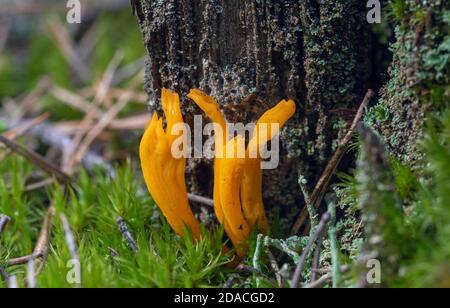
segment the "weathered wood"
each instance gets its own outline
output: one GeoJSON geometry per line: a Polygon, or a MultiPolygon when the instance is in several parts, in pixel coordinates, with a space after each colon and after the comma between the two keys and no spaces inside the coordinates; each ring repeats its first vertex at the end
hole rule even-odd
{"type": "MultiPolygon", "coordinates": [[[[186,95],[189,89],[198,87],[214,96],[222,105],[229,121],[251,122],[281,99],[292,98],[297,102],[298,111],[282,135],[282,149],[280,167],[276,170],[265,172],[265,194],[266,206],[280,206],[289,217],[298,212],[302,202],[297,183],[297,171],[300,166],[306,173],[311,185],[316,181],[334,150],[338,139],[348,128],[348,120],[353,118],[359,104],[370,84],[371,73],[370,66],[368,25],[365,18],[365,1],[353,0],[338,1],[332,0],[315,1],[267,0],[254,1],[228,0],[135,0],[136,13],[148,52],[146,90],[155,104],[150,107],[160,111],[159,98],[161,87],[167,87],[186,95]]],[[[212,194],[211,163],[199,160],[190,162],[189,180],[192,192],[202,195],[212,194]]],[[[202,114],[191,101],[182,105],[187,122],[192,121],[193,114],[202,114]]]]}

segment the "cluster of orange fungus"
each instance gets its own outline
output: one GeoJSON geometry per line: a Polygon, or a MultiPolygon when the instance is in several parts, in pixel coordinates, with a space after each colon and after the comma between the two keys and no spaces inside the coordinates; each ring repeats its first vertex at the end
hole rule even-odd
{"type": "MultiPolygon", "coordinates": [[[[292,100],[288,101],[282,101],[276,106],[265,113],[258,121],[250,141],[243,156],[235,155],[227,155],[227,153],[238,153],[240,149],[245,149],[245,137],[239,136],[229,140],[227,132],[227,125],[218,103],[212,98],[199,90],[192,90],[188,95],[205,113],[213,123],[215,130],[214,194],[214,208],[218,221],[223,225],[226,232],[236,249],[238,256],[244,257],[247,250],[248,240],[252,231],[256,226],[262,233],[268,233],[269,225],[264,209],[262,191],[262,183],[261,152],[264,146],[278,134],[280,130],[295,112],[295,104],[292,100]]],[[[200,224],[196,219],[189,205],[185,180],[186,158],[175,158],[172,154],[173,143],[182,136],[172,134],[172,128],[178,124],[183,124],[183,119],[180,108],[180,97],[175,93],[162,89],[162,105],[166,120],[166,130],[164,130],[162,119],[155,113],[145,132],[140,145],[140,154],[142,169],[147,186],[153,198],[171,226],[178,235],[183,236],[188,227],[196,239],[200,239],[200,224]]]]}
{"type": "Polygon", "coordinates": [[[217,134],[217,132],[226,132],[227,130],[225,118],[221,112],[218,104],[215,100],[199,90],[192,90],[188,96],[201,108],[213,123],[222,129],[215,130],[215,150],[216,156],[214,166],[214,205],[216,215],[234,245],[239,256],[243,257],[246,253],[248,240],[252,229],[256,226],[262,233],[268,233],[269,225],[264,209],[262,191],[262,183],[261,152],[263,147],[279,133],[279,131],[294,114],[296,107],[292,100],[287,101],[283,100],[276,106],[265,113],[257,123],[252,137],[247,147],[246,154],[243,158],[226,155],[231,151],[236,154],[246,141],[241,137],[237,137],[228,141],[227,134],[217,134]]]}
{"type": "Polygon", "coordinates": [[[163,88],[162,93],[162,101],[163,109],[166,119],[166,131],[163,127],[163,120],[155,113],[145,132],[140,145],[140,153],[141,165],[145,181],[150,192],[154,200],[160,209],[170,225],[177,234],[184,236],[187,228],[189,228],[194,238],[200,239],[200,225],[193,213],[189,205],[185,180],[186,158],[181,158],[177,159],[173,157],[171,149],[174,141],[181,136],[172,134],[172,128],[177,124],[183,123],[182,113],[180,107],[180,99],[178,95],[163,88]]]}

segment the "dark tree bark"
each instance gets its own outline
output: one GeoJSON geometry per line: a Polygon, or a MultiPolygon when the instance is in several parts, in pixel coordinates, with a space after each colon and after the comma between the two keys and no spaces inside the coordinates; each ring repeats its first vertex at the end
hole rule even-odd
{"type": "MultiPolygon", "coordinates": [[[[149,56],[147,65],[146,90],[154,103],[151,107],[155,110],[160,110],[159,96],[161,87],[167,87],[179,92],[184,97],[191,88],[200,88],[215,97],[223,107],[229,121],[249,122],[255,120],[267,109],[275,105],[280,99],[291,98],[297,102],[298,111],[282,134],[282,150],[280,167],[276,170],[265,172],[265,199],[267,208],[279,206],[288,220],[302,208],[303,200],[298,185],[298,170],[302,170],[312,186],[321,173],[336,145],[336,141],[343,135],[369,86],[371,75],[369,32],[366,16],[366,2],[358,0],[325,0],[319,1],[257,0],[136,0],[136,12],[149,56]]],[[[212,168],[210,162],[200,161],[190,161],[189,183],[192,190],[203,195],[212,195],[212,168]]],[[[202,114],[191,101],[182,106],[187,122],[192,121],[192,114],[202,114]]]]}

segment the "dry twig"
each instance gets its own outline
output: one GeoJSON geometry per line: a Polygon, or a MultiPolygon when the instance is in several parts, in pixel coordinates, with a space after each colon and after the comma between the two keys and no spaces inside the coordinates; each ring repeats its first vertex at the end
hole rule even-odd
{"type": "MultiPolygon", "coordinates": [[[[309,289],[310,288],[320,288],[331,282],[333,278],[333,276],[331,272],[329,272],[313,282],[312,282],[304,287],[305,288],[309,289]]],[[[351,269],[347,266],[342,266],[341,268],[341,272],[342,274],[346,273],[351,269]]]]}
{"type": "Polygon", "coordinates": [[[120,97],[118,103],[107,111],[105,115],[102,116],[97,124],[91,129],[90,129],[98,113],[99,106],[104,103],[105,98],[111,86],[111,83],[115,73],[122,59],[121,54],[116,54],[110,63],[97,87],[93,105],[89,109],[81,123],[80,128],[81,128],[75,135],[69,148],[64,152],[63,159],[63,170],[72,171],[73,167],[80,162],[86,153],[90,145],[118,114],[127,104],[130,96],[128,95],[120,97]]]}
{"type": "MultiPolygon", "coordinates": [[[[366,94],[364,99],[359,108],[352,124],[350,128],[339,145],[336,151],[330,160],[321,177],[317,183],[311,197],[311,201],[315,208],[318,209],[329,186],[330,181],[336,171],[338,166],[346,152],[353,135],[358,124],[362,119],[365,110],[368,105],[375,94],[374,91],[369,89],[366,94]]],[[[308,216],[308,212],[306,208],[303,208],[294,225],[291,232],[293,235],[297,235],[304,224],[308,216]]]]}
{"type": "Polygon", "coordinates": [[[21,123],[23,124],[21,125],[16,127],[4,133],[5,134],[2,135],[11,140],[17,139],[18,137],[22,136],[31,129],[36,126],[42,123],[48,119],[49,115],[48,113],[45,114],[41,115],[29,121],[21,123]]]}
{"type": "Polygon", "coordinates": [[[118,115],[123,108],[128,104],[129,100],[129,96],[128,95],[121,98],[121,100],[108,110],[105,114],[99,121],[87,134],[83,141],[79,146],[78,149],[72,158],[68,165],[70,170],[77,164],[81,162],[88,151],[90,146],[95,140],[108,126],[118,115]]]}
{"type": "Polygon", "coordinates": [[[51,88],[52,82],[50,78],[44,75],[38,82],[34,89],[29,92],[20,103],[19,113],[18,117],[22,118],[23,116],[33,112],[37,111],[36,105],[46,92],[51,88]]]}
{"type": "MultiPolygon", "coordinates": [[[[53,206],[50,206],[44,219],[38,240],[37,241],[33,254],[13,259],[7,260],[6,263],[7,266],[14,266],[27,264],[30,260],[41,259],[44,261],[46,260],[48,253],[48,247],[51,234],[52,225],[55,209],[53,206]]],[[[37,271],[38,274],[41,271],[37,271]]]]}
{"type": "Polygon", "coordinates": [[[205,205],[209,207],[214,207],[214,202],[212,199],[200,196],[194,195],[196,194],[188,193],[188,199],[192,202],[201,204],[205,205]]]}
{"type": "Polygon", "coordinates": [[[48,21],[47,26],[50,37],[54,42],[56,47],[60,49],[63,54],[73,70],[77,75],[82,82],[87,83],[91,78],[91,72],[89,68],[78,53],[75,47],[71,37],[66,27],[62,24],[60,20],[56,18],[53,18],[48,21]]]}
{"type": "Polygon", "coordinates": [[[52,164],[48,162],[41,156],[35,152],[28,149],[19,144],[14,141],[7,138],[1,135],[0,136],[0,141],[13,151],[17,153],[25,158],[34,164],[39,168],[50,175],[55,177],[61,184],[67,185],[71,183],[71,178],[57,167],[52,164]]]}
{"type": "Polygon", "coordinates": [[[94,107],[86,100],[82,96],[78,95],[73,92],[58,86],[53,86],[50,90],[50,94],[55,98],[61,102],[71,107],[81,111],[87,113],[94,109],[96,114],[99,115],[101,114],[101,111],[94,106],[94,107]]]}
{"type": "Polygon", "coordinates": [[[309,240],[306,247],[304,249],[292,279],[291,282],[291,288],[297,288],[299,284],[306,261],[314,244],[319,237],[322,236],[326,229],[328,223],[331,219],[331,215],[329,213],[325,213],[322,217],[321,221],[317,227],[317,229],[312,236],[310,236],[309,240]]]}
{"type": "Polygon", "coordinates": [[[316,249],[314,253],[314,257],[312,267],[311,279],[311,283],[315,282],[317,279],[317,269],[319,268],[320,264],[320,259],[322,248],[323,240],[325,232],[321,232],[317,240],[317,244],[316,249]]]}

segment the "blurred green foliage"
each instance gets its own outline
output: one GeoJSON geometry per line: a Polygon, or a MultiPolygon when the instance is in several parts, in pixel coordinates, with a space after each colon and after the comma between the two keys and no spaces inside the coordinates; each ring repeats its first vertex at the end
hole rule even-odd
{"type": "MultiPolygon", "coordinates": [[[[210,231],[198,245],[189,238],[183,240],[173,233],[145,191],[141,189],[144,185],[128,165],[117,169],[118,173],[116,179],[109,178],[100,172],[93,177],[83,172],[75,189],[65,193],[59,185],[55,184],[45,192],[35,194],[25,192],[25,179],[30,176],[33,169],[31,165],[17,156],[12,156],[0,162],[0,173],[5,176],[0,179],[0,207],[3,213],[9,215],[12,220],[2,237],[0,249],[0,266],[9,258],[30,254],[33,249],[48,205],[53,204],[56,208],[49,257],[45,267],[37,282],[40,287],[73,287],[66,279],[67,274],[72,268],[70,263],[71,257],[59,216],[62,212],[69,218],[69,222],[78,244],[82,273],[82,286],[87,287],[182,287],[219,286],[224,283],[226,269],[222,266],[231,258],[226,254],[222,254],[222,230],[210,231]],[[119,215],[125,219],[132,234],[136,237],[140,250],[138,254],[134,254],[123,237],[115,221],[119,215]]],[[[7,273],[16,275],[21,282],[25,276],[24,267],[9,267],[7,273]]],[[[0,287],[6,286],[0,282],[0,287]]]]}
{"type": "MultiPolygon", "coordinates": [[[[60,50],[50,38],[45,26],[48,19],[56,17],[50,13],[26,20],[21,19],[20,22],[36,23],[34,27],[29,27],[30,34],[14,38],[13,42],[20,41],[19,46],[6,46],[6,50],[0,55],[0,98],[9,97],[14,97],[31,90],[43,76],[48,76],[58,85],[74,90],[73,73],[67,61],[60,50]]],[[[100,38],[96,45],[88,64],[93,73],[93,80],[99,80],[116,52],[121,51],[124,57],[123,63],[127,64],[144,56],[145,52],[135,17],[130,14],[129,9],[116,12],[105,12],[100,14],[93,25],[98,33],[100,38]]]]}

